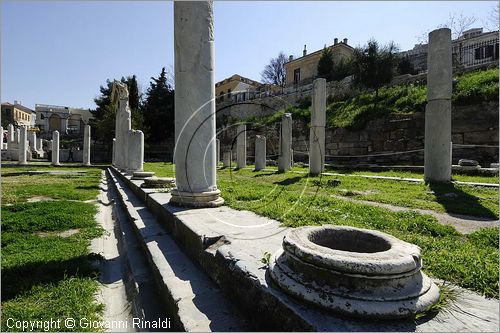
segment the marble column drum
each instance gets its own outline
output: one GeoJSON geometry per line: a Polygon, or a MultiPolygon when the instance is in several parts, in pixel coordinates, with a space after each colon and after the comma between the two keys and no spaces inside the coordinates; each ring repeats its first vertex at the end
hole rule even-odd
{"type": "Polygon", "coordinates": [[[260,135],[256,135],[255,144],[255,170],[258,171],[264,169],[266,166],[266,137],[260,135]]]}
{"type": "Polygon", "coordinates": [[[19,130],[19,145],[18,154],[19,152],[18,160],[18,164],[24,165],[27,164],[27,155],[28,145],[27,134],[27,130],[26,126],[22,126],[19,130]]]}
{"type": "Polygon", "coordinates": [[[144,155],[144,135],[142,131],[138,130],[132,130],[128,132],[128,160],[127,173],[132,174],[139,171],[143,171],[144,155]]]}
{"type": "Polygon", "coordinates": [[[451,30],[447,28],[443,28],[429,32],[428,57],[427,92],[427,102],[425,116],[425,134],[424,157],[424,178],[426,182],[447,182],[451,181],[451,151],[450,147],[451,137],[451,107],[452,85],[452,55],[451,30]]]}
{"type": "Polygon", "coordinates": [[[52,134],[52,165],[60,165],[59,158],[59,133],[56,129],[52,134]]]}
{"type": "Polygon", "coordinates": [[[313,85],[313,93],[312,97],[310,137],[309,138],[310,143],[309,152],[309,173],[312,175],[318,175],[324,170],[325,156],[325,134],[326,112],[326,80],[323,78],[314,80],[313,85]]]}
{"type": "Polygon", "coordinates": [[[85,125],[84,130],[84,136],[83,155],[83,165],[88,166],[92,165],[91,164],[90,159],[90,152],[91,146],[90,148],[91,134],[91,129],[90,125],[85,125]]]}
{"type": "Polygon", "coordinates": [[[174,159],[176,170],[176,188],[171,191],[171,204],[188,207],[217,207],[224,203],[216,184],[216,151],[215,138],[216,134],[215,109],[214,42],[213,1],[190,1],[184,2],[174,1],[174,14],[175,96],[175,135],[176,141],[174,153],[174,159]]]}
{"type": "Polygon", "coordinates": [[[292,165],[292,115],[289,113],[285,113],[282,117],[280,139],[280,154],[278,162],[278,171],[282,172],[290,169],[292,165]]]}
{"type": "Polygon", "coordinates": [[[239,169],[243,168],[247,166],[247,157],[246,150],[247,146],[246,141],[247,134],[246,129],[246,124],[240,124],[237,128],[237,142],[236,147],[237,145],[236,160],[237,168],[239,169]]]}

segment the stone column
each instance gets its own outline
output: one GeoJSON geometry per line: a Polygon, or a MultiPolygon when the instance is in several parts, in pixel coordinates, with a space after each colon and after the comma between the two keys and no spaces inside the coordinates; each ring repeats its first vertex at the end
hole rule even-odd
{"type": "Polygon", "coordinates": [[[3,140],[4,136],[4,131],[3,126],[0,126],[0,136],[1,140],[0,149],[4,149],[4,144],[3,140]]]}
{"type": "Polygon", "coordinates": [[[29,145],[33,150],[37,150],[36,147],[37,138],[36,136],[36,132],[32,131],[31,130],[28,134],[29,145]]]}
{"type": "Polygon", "coordinates": [[[43,139],[41,138],[37,138],[36,149],[38,151],[42,152],[43,150],[43,139]]]}
{"type": "Polygon", "coordinates": [[[266,137],[260,135],[256,135],[255,144],[255,170],[258,171],[264,169],[266,166],[266,137]]]}
{"type": "Polygon", "coordinates": [[[138,130],[130,130],[128,133],[128,162],[127,173],[132,174],[137,171],[143,171],[144,155],[144,136],[142,131],[138,130]]]}
{"type": "Polygon", "coordinates": [[[222,205],[224,201],[221,197],[216,185],[216,153],[215,138],[216,134],[215,115],[215,97],[213,15],[213,1],[174,1],[175,86],[175,131],[176,143],[174,153],[174,159],[176,170],[176,188],[172,190],[171,204],[189,207],[216,207],[222,205]]]}
{"type": "Polygon", "coordinates": [[[452,83],[452,64],[451,31],[449,28],[441,28],[433,31],[429,33],[428,55],[427,94],[427,103],[425,115],[424,178],[426,182],[449,182],[451,179],[450,147],[451,135],[451,105],[452,83]]]}
{"type": "Polygon", "coordinates": [[[7,139],[8,143],[15,141],[15,133],[13,124],[9,124],[8,127],[8,135],[7,139]]]}
{"type": "Polygon", "coordinates": [[[18,144],[20,143],[20,130],[21,129],[17,128],[14,133],[15,133],[14,141],[18,144]]]}
{"type": "Polygon", "coordinates": [[[88,166],[92,165],[91,164],[90,159],[90,149],[91,143],[90,145],[91,139],[91,129],[90,125],[85,125],[84,130],[84,135],[83,154],[83,165],[88,166]]]}
{"type": "Polygon", "coordinates": [[[230,167],[231,165],[231,151],[227,151],[223,153],[223,166],[226,167],[230,167]]]}
{"type": "Polygon", "coordinates": [[[52,165],[60,165],[59,158],[59,133],[57,130],[52,132],[52,165]]]}
{"type": "Polygon", "coordinates": [[[326,112],[326,80],[323,78],[314,80],[313,85],[312,102],[311,113],[311,120],[310,135],[309,139],[310,143],[309,150],[309,173],[312,175],[318,175],[324,170],[325,158],[325,134],[326,112]]]}
{"type": "Polygon", "coordinates": [[[216,139],[216,165],[218,165],[220,161],[220,140],[218,139],[216,139]]]}
{"type": "Polygon", "coordinates": [[[28,145],[27,134],[27,130],[26,126],[21,126],[20,131],[18,150],[19,153],[18,158],[18,164],[24,165],[27,164],[27,153],[28,145]]]}
{"type": "Polygon", "coordinates": [[[285,113],[282,118],[281,126],[280,141],[280,147],[278,162],[278,171],[282,172],[291,169],[292,153],[291,147],[292,143],[292,115],[289,113],[285,113]]]}
{"type": "Polygon", "coordinates": [[[237,152],[236,160],[237,168],[240,169],[246,167],[247,163],[246,158],[246,148],[247,150],[246,141],[246,125],[244,124],[240,124],[237,128],[237,143],[236,148],[237,152]]]}
{"type": "Polygon", "coordinates": [[[117,167],[115,158],[116,154],[116,138],[113,138],[112,143],[112,165],[116,167],[117,167]]]}

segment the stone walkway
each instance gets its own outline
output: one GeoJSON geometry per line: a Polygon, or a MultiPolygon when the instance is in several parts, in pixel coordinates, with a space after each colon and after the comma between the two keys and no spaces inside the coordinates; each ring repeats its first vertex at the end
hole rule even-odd
{"type": "Polygon", "coordinates": [[[453,226],[458,231],[465,234],[473,232],[482,228],[493,227],[499,227],[499,220],[494,220],[490,218],[479,217],[457,214],[452,214],[436,212],[431,210],[403,207],[382,203],[364,200],[354,199],[353,198],[336,195],[330,195],[334,198],[351,202],[364,204],[384,208],[394,212],[411,211],[415,211],[422,214],[432,215],[437,219],[439,223],[453,226]]]}

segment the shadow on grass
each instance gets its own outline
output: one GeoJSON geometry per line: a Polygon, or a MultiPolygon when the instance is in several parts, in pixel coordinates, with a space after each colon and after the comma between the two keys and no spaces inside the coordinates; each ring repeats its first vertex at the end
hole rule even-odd
{"type": "Polygon", "coordinates": [[[101,259],[100,255],[90,254],[89,255],[76,257],[66,260],[61,261],[57,260],[45,262],[34,262],[10,268],[3,269],[1,274],[2,282],[1,288],[2,296],[2,302],[11,299],[28,291],[34,286],[45,283],[56,283],[68,277],[94,277],[99,274],[99,270],[91,263],[101,259]]]}
{"type": "Polygon", "coordinates": [[[290,185],[294,184],[298,182],[305,177],[302,176],[295,176],[297,177],[287,178],[281,181],[277,181],[273,182],[273,184],[282,185],[290,185]]]}
{"type": "MultiPolygon", "coordinates": [[[[262,173],[256,174],[252,177],[261,177],[270,176],[278,174],[278,172],[268,172],[266,173],[262,173]]],[[[259,172],[257,171],[252,171],[255,172],[259,172]]]]}
{"type": "Polygon", "coordinates": [[[74,188],[76,189],[89,190],[96,189],[100,189],[100,186],[96,185],[90,185],[88,186],[78,186],[74,188]]]}
{"type": "Polygon", "coordinates": [[[483,206],[478,198],[461,190],[460,187],[452,183],[429,183],[430,189],[434,192],[437,202],[442,205],[446,212],[450,214],[462,214],[471,216],[486,217],[494,219],[498,219],[495,213],[488,208],[483,206]]]}

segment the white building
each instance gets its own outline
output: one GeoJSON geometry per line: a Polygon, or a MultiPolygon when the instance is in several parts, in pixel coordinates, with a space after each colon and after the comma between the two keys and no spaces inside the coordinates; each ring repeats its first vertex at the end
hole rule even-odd
{"type": "Polygon", "coordinates": [[[57,129],[62,135],[82,135],[85,127],[93,117],[92,113],[88,109],[76,108],[72,108],[64,106],[37,104],[35,105],[36,119],[36,125],[40,130],[40,134],[49,133],[57,129]]]}

